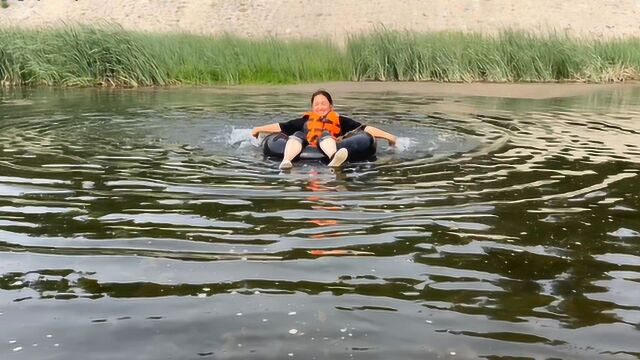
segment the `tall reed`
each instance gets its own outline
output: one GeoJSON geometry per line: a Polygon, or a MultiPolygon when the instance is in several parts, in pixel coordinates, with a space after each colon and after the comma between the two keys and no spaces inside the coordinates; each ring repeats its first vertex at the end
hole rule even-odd
{"type": "Polygon", "coordinates": [[[0,76],[5,84],[81,86],[100,85],[115,86],[135,86],[166,85],[170,79],[158,68],[152,54],[138,42],[132,33],[116,28],[82,27],[66,27],[54,29],[22,30],[14,29],[0,29],[0,76]]]}
{"type": "Polygon", "coordinates": [[[466,82],[473,81],[508,82],[522,81],[528,82],[567,81],[608,82],[640,79],[640,38],[603,40],[581,39],[554,32],[542,35],[536,35],[521,31],[505,31],[495,35],[467,34],[458,32],[420,33],[390,31],[382,29],[370,34],[352,36],[348,42],[346,54],[352,67],[350,72],[352,80],[466,82]]]}
{"type": "Polygon", "coordinates": [[[317,81],[342,80],[348,76],[346,60],[338,47],[326,41],[293,40],[287,41],[270,38],[258,40],[247,39],[227,34],[215,37],[180,34],[169,34],[155,35],[139,34],[140,43],[152,52],[159,65],[166,70],[170,77],[179,82],[189,84],[214,84],[218,83],[231,84],[254,83],[293,83],[317,81]]]}
{"type": "Polygon", "coordinates": [[[184,34],[155,34],[126,31],[116,25],[97,26],[70,26],[32,30],[0,27],[0,81],[4,85],[101,86],[152,86],[176,84],[197,84],[293,83],[342,80],[470,82],[474,81],[507,82],[525,81],[530,82],[566,81],[606,82],[640,79],[640,38],[603,40],[574,38],[561,33],[538,35],[521,31],[505,31],[495,35],[453,32],[415,33],[379,29],[371,33],[350,37],[343,49],[327,40],[282,40],[271,38],[256,40],[226,34],[214,37],[184,34]]]}

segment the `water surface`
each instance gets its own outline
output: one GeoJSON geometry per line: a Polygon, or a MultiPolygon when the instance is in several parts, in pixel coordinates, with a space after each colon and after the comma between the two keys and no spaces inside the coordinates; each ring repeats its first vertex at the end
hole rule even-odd
{"type": "Polygon", "coordinates": [[[481,358],[597,358],[632,359],[640,357],[640,180],[640,88],[626,88],[585,95],[542,100],[452,96],[441,97],[415,93],[346,93],[336,98],[338,111],[397,134],[400,138],[395,150],[381,142],[377,161],[351,164],[335,172],[319,164],[299,164],[286,174],[278,170],[276,161],[264,159],[249,133],[252,126],[293,118],[306,109],[308,94],[265,89],[57,90],[4,91],[0,104],[0,359],[199,359],[364,358],[368,359],[481,358]]]}

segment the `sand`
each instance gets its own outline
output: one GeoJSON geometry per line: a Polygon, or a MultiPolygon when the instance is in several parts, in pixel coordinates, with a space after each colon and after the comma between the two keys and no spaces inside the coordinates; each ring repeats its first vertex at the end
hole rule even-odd
{"type": "MultiPolygon", "coordinates": [[[[640,84],[634,82],[626,83],[593,84],[579,83],[447,83],[425,82],[380,82],[369,81],[365,82],[331,82],[285,85],[258,85],[210,86],[201,90],[208,92],[215,93],[219,92],[236,91],[240,88],[246,93],[277,93],[288,94],[293,93],[310,94],[319,89],[325,89],[337,98],[355,94],[375,94],[375,96],[394,95],[428,96],[441,97],[490,97],[537,100],[578,96],[588,96],[600,92],[632,92],[640,88],[640,84]]],[[[156,91],[151,87],[148,91],[156,91]]]]}
{"type": "Polygon", "coordinates": [[[445,30],[492,33],[505,29],[520,29],[537,32],[559,31],[582,37],[605,38],[640,36],[640,0],[388,0],[106,0],[7,0],[9,7],[0,11],[0,26],[36,27],[66,24],[87,24],[116,23],[127,29],[155,32],[185,32],[201,34],[218,34],[226,32],[253,38],[273,36],[280,38],[327,38],[342,44],[349,35],[370,31],[378,27],[400,30],[425,31],[441,31],[445,30]]]}

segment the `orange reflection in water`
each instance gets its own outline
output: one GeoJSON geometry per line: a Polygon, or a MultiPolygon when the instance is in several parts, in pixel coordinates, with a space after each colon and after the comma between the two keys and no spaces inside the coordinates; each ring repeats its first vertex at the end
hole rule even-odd
{"type": "MultiPolygon", "coordinates": [[[[310,175],[310,179],[305,187],[313,193],[335,191],[335,189],[327,186],[320,181],[318,179],[316,170],[311,170],[310,175]]],[[[309,251],[310,254],[318,256],[327,255],[344,255],[351,254],[352,250],[345,250],[337,249],[327,250],[315,249],[309,251]]],[[[340,221],[336,219],[311,219],[306,221],[307,222],[319,226],[334,226],[340,224],[340,221]]],[[[345,232],[335,232],[331,233],[314,234],[309,237],[319,239],[338,236],[349,235],[345,232]]],[[[331,206],[316,204],[311,206],[312,209],[317,210],[326,210],[335,211],[343,208],[339,206],[331,206]]],[[[305,199],[314,202],[321,202],[322,200],[320,196],[314,195],[310,195],[305,199]]]]}

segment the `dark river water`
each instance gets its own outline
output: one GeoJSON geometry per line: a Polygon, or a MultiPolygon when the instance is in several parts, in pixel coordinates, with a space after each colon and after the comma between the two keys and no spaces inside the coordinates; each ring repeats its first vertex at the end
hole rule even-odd
{"type": "Polygon", "coordinates": [[[264,159],[249,129],[256,125],[295,118],[306,109],[309,95],[284,91],[195,89],[153,90],[39,90],[3,92],[0,104],[0,359],[517,359],[640,359],[640,88],[627,87],[586,96],[535,100],[482,97],[438,97],[404,93],[350,93],[336,96],[337,111],[399,135],[396,149],[380,142],[377,161],[349,164],[335,172],[318,163],[297,164],[290,172],[280,172],[276,161],[264,159]]]}

